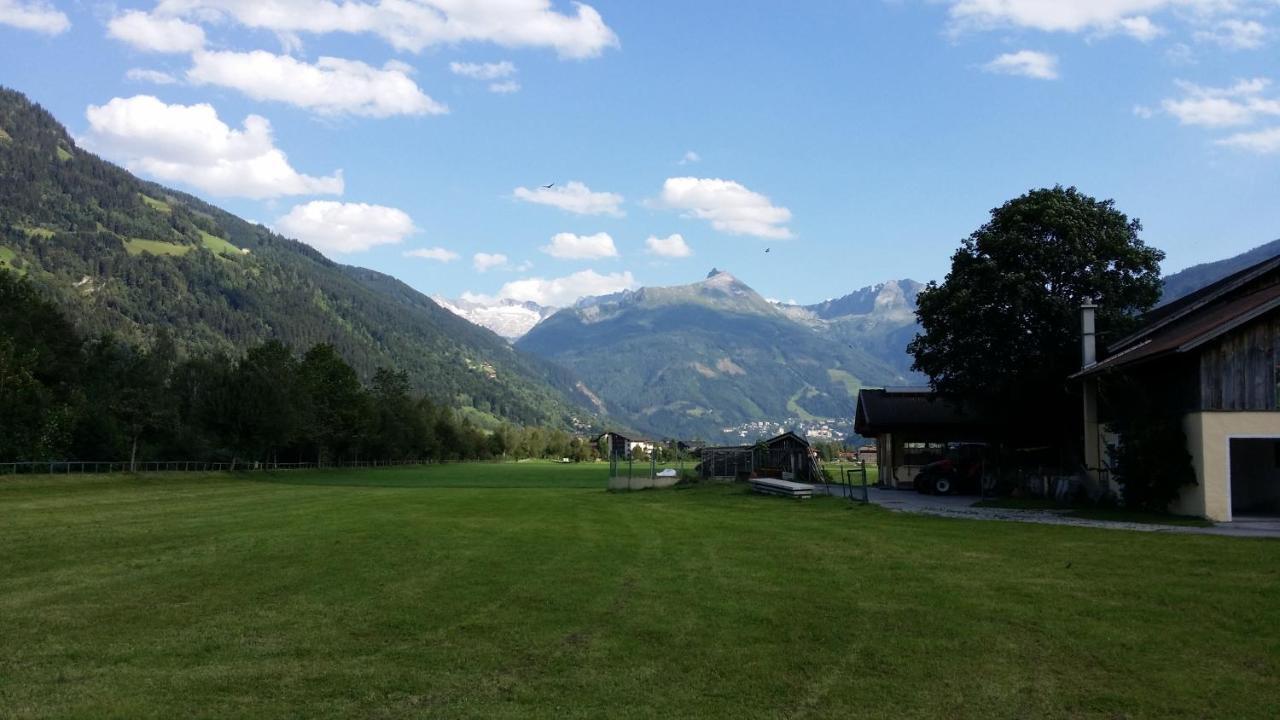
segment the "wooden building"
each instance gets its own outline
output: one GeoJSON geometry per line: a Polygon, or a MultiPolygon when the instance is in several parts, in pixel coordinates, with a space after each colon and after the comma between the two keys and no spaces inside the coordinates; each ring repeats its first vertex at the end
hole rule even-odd
{"type": "Polygon", "coordinates": [[[1112,485],[1103,433],[1107,417],[1096,401],[1098,380],[1147,383],[1173,400],[1181,417],[1199,484],[1184,488],[1172,511],[1222,521],[1254,514],[1280,514],[1280,337],[1280,256],[1251,266],[1185,297],[1155,308],[1145,316],[1143,329],[1109,346],[1107,359],[1091,363],[1088,330],[1092,329],[1086,308],[1086,368],[1076,376],[1085,382],[1085,460],[1096,483],[1112,485]]]}
{"type": "Polygon", "coordinates": [[[699,468],[702,478],[745,480],[754,477],[770,477],[801,482],[818,483],[826,482],[810,443],[804,437],[789,431],[753,445],[706,447],[701,450],[699,468]]]}
{"type": "Polygon", "coordinates": [[[948,446],[958,443],[985,443],[990,437],[989,424],[976,415],[964,412],[927,388],[886,388],[882,389],[864,389],[859,392],[855,420],[855,431],[859,436],[876,439],[875,451],[872,455],[879,469],[879,485],[895,488],[912,488],[915,476],[923,466],[942,458],[948,446]]]}

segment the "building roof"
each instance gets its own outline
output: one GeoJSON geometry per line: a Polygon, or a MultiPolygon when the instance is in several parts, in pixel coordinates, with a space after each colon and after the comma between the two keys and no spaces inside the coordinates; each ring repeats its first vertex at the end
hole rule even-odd
{"type": "Polygon", "coordinates": [[[968,428],[987,424],[973,413],[966,412],[927,389],[915,388],[890,388],[886,389],[864,389],[859,392],[855,421],[855,432],[864,437],[874,437],[884,433],[907,429],[924,430],[938,430],[968,428]]]}
{"type": "Polygon", "coordinates": [[[1165,306],[1154,309],[1146,317],[1148,322],[1140,330],[1111,346],[1111,356],[1077,373],[1074,377],[1084,377],[1122,368],[1127,368],[1169,356],[1188,352],[1280,307],[1280,283],[1266,284],[1258,281],[1273,273],[1280,277],[1280,256],[1250,267],[1165,306]]]}
{"type": "Polygon", "coordinates": [[[1140,329],[1108,346],[1108,352],[1114,355],[1142,342],[1153,334],[1231,296],[1237,294],[1251,284],[1280,269],[1280,254],[1236,272],[1174,301],[1160,305],[1147,312],[1143,317],[1144,324],[1140,329]]]}
{"type": "Polygon", "coordinates": [[[771,446],[788,438],[793,439],[807,447],[810,445],[807,439],[792,431],[788,431],[781,434],[765,440],[760,440],[755,443],[739,445],[715,446],[705,446],[701,448],[703,452],[751,451],[759,444],[763,444],[766,446],[771,446]]]}
{"type": "Polygon", "coordinates": [[[765,440],[764,443],[766,446],[770,446],[789,438],[793,439],[806,446],[810,445],[809,444],[808,440],[804,437],[792,431],[788,431],[769,439],[765,440]]]}

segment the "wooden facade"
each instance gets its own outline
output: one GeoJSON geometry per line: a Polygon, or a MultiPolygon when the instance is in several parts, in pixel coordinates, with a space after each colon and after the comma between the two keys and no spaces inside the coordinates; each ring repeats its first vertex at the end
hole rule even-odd
{"type": "Polygon", "coordinates": [[[806,439],[791,431],[754,445],[711,447],[703,448],[701,452],[700,473],[703,478],[733,478],[737,480],[745,480],[752,477],[773,477],[804,482],[824,482],[810,445],[806,439]]]}
{"type": "Polygon", "coordinates": [[[1280,409],[1280,394],[1277,390],[1277,360],[1280,356],[1280,317],[1265,317],[1235,330],[1203,346],[1199,356],[1199,410],[1267,411],[1280,409]]]}

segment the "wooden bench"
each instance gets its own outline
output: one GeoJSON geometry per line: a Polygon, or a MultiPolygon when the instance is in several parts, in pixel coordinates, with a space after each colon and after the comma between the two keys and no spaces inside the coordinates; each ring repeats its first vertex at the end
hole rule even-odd
{"type": "Polygon", "coordinates": [[[752,491],[760,493],[800,499],[811,499],[815,488],[807,484],[773,478],[753,478],[749,481],[752,491]]]}

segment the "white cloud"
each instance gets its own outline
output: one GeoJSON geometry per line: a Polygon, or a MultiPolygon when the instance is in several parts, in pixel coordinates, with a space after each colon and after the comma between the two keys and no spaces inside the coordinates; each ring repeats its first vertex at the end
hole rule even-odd
{"type": "MultiPolygon", "coordinates": [[[[1206,87],[1183,81],[1176,82],[1184,94],[1180,98],[1164,100],[1161,105],[1163,111],[1178,119],[1180,124],[1213,128],[1241,127],[1280,117],[1280,98],[1266,95],[1271,83],[1268,78],[1239,79],[1226,87],[1206,87]]],[[[1257,154],[1267,155],[1280,153],[1280,127],[1270,127],[1257,130],[1237,132],[1229,136],[1215,140],[1214,144],[1257,154]]]]}
{"type": "Polygon", "coordinates": [[[1132,111],[1135,116],[1144,119],[1151,119],[1155,114],[1153,109],[1144,105],[1138,104],[1133,106],[1132,111]]]}
{"type": "Polygon", "coordinates": [[[682,157],[678,164],[681,165],[694,164],[700,162],[702,158],[700,156],[696,151],[688,150],[682,157]]]}
{"type": "Polygon", "coordinates": [[[1116,27],[1122,33],[1130,36],[1142,42],[1148,42],[1163,34],[1165,31],[1145,16],[1123,17],[1116,23],[1116,27]]]}
{"type": "Polygon", "coordinates": [[[572,233],[562,232],[553,236],[549,245],[541,247],[540,251],[559,259],[597,259],[617,257],[618,252],[611,236],[603,231],[592,235],[580,236],[572,233]]]}
{"type": "Polygon", "coordinates": [[[1176,66],[1193,65],[1197,63],[1196,55],[1190,46],[1184,43],[1175,43],[1168,48],[1164,54],[1165,61],[1169,64],[1176,66]]]}
{"type": "Polygon", "coordinates": [[[566,185],[547,188],[540,186],[534,189],[519,187],[514,190],[513,194],[515,198],[528,202],[553,206],[576,214],[589,215],[600,215],[605,214],[620,217],[624,215],[619,206],[623,201],[623,197],[619,194],[607,192],[594,192],[582,182],[570,181],[566,185]]]}
{"type": "Polygon", "coordinates": [[[473,255],[473,266],[475,270],[482,273],[492,269],[500,269],[508,266],[509,260],[505,254],[497,253],[488,253],[480,252],[473,255]]]}
{"type": "Polygon", "coordinates": [[[229,19],[248,27],[288,33],[371,33],[398,49],[417,52],[428,46],[466,42],[489,42],[506,47],[547,47],[567,58],[590,58],[619,43],[616,36],[593,7],[575,2],[573,14],[557,13],[550,0],[381,0],[370,2],[349,0],[161,0],[156,12],[210,21],[229,19]]]}
{"type": "Polygon", "coordinates": [[[508,60],[495,63],[473,63],[451,62],[449,66],[450,70],[453,74],[480,80],[493,80],[510,77],[517,72],[516,66],[508,60]]]}
{"type": "Polygon", "coordinates": [[[792,217],[789,209],[773,205],[768,197],[752,191],[735,181],[688,177],[678,177],[665,180],[659,204],[671,208],[685,211],[688,216],[710,221],[713,227],[720,231],[738,235],[750,235],[762,238],[783,239],[792,237],[792,233],[785,225],[792,217]]]}
{"type": "Polygon", "coordinates": [[[684,258],[689,257],[694,253],[680,234],[673,234],[665,238],[659,238],[655,236],[649,236],[645,242],[648,253],[662,257],[673,258],[684,258]]]}
{"type": "Polygon", "coordinates": [[[1014,28],[1066,33],[1087,33],[1095,36],[1125,35],[1147,42],[1167,32],[1154,18],[1190,25],[1200,33],[1211,27],[1211,35],[1221,35],[1227,43],[1233,42],[1236,33],[1242,33],[1246,43],[1255,31],[1243,17],[1268,13],[1276,7],[1274,0],[945,0],[949,5],[950,26],[953,32],[992,30],[1014,28]]]}
{"type": "Polygon", "coordinates": [[[236,89],[255,99],[285,102],[323,114],[351,114],[378,117],[448,113],[448,108],[425,94],[409,76],[412,68],[398,61],[388,62],[380,69],[361,62],[333,57],[320,57],[314,65],[290,57],[259,50],[250,52],[215,51],[194,53],[194,65],[187,71],[187,79],[196,84],[211,84],[236,89]]]}
{"type": "Polygon", "coordinates": [[[168,73],[155,70],[139,68],[132,68],[125,72],[126,79],[135,82],[143,82],[162,85],[174,84],[178,80],[168,73]]]}
{"type": "Polygon", "coordinates": [[[1142,40],[1151,39],[1159,30],[1147,15],[1178,5],[1195,4],[1196,0],[951,0],[950,16],[954,27],[960,30],[972,29],[985,30],[1007,27],[1018,27],[1050,32],[1070,32],[1125,33],[1142,40]]]}
{"type": "Polygon", "coordinates": [[[488,83],[488,90],[493,93],[506,94],[517,92],[521,89],[521,85],[511,77],[517,73],[517,67],[508,60],[495,63],[473,63],[451,62],[449,66],[453,74],[478,80],[489,81],[496,81],[488,83]]]}
{"type": "Polygon", "coordinates": [[[1280,154],[1280,127],[1273,127],[1261,131],[1238,133],[1216,141],[1216,144],[1260,154],[1280,154]]]}
{"type": "Polygon", "coordinates": [[[125,42],[142,51],[165,53],[184,53],[196,51],[205,45],[205,34],[201,27],[175,17],[163,17],[136,10],[130,10],[114,17],[108,22],[107,29],[108,36],[125,42]]]}
{"type": "Polygon", "coordinates": [[[70,28],[70,21],[66,15],[44,0],[0,0],[0,25],[6,25],[20,29],[54,35],[60,34],[70,28]]]}
{"type": "Polygon", "coordinates": [[[1181,124],[1211,127],[1219,127],[1248,124],[1253,118],[1253,114],[1247,106],[1232,99],[1219,97],[1193,97],[1178,99],[1167,99],[1162,102],[1162,109],[1179,119],[1181,124]]]}
{"type": "Polygon", "coordinates": [[[289,213],[277,220],[276,227],[281,233],[305,242],[326,254],[344,254],[364,251],[380,245],[397,244],[416,230],[409,215],[397,208],[361,203],[346,203],[331,201],[313,201],[295,206],[289,213]]]}
{"type": "Polygon", "coordinates": [[[220,120],[214,108],[208,104],[168,105],[152,96],[140,95],[130,98],[115,98],[102,106],[89,106],[85,112],[91,128],[87,140],[94,149],[124,162],[129,169],[163,180],[185,183],[215,195],[245,197],[258,199],[307,194],[341,194],[344,189],[341,170],[328,177],[315,177],[299,173],[290,166],[284,153],[275,147],[269,120],[257,115],[246,116],[241,130],[234,130],[220,120]]]}
{"type": "Polygon", "coordinates": [[[1230,49],[1243,50],[1256,49],[1262,46],[1265,42],[1269,33],[1268,29],[1260,23],[1254,20],[1245,20],[1230,18],[1220,22],[1211,30],[1198,31],[1193,35],[1197,41],[1214,43],[1230,49]]]}
{"type": "Polygon", "coordinates": [[[1002,54],[983,66],[984,70],[991,73],[1022,76],[1037,79],[1057,79],[1059,75],[1057,67],[1058,60],[1056,56],[1046,53],[1028,50],[1023,50],[1016,52],[1002,54]]]}
{"type": "Polygon", "coordinates": [[[543,306],[560,307],[571,305],[584,297],[604,295],[637,288],[638,284],[630,271],[605,274],[601,274],[591,270],[584,270],[564,277],[548,279],[537,277],[518,280],[504,284],[495,296],[470,293],[463,293],[463,299],[484,304],[492,304],[500,300],[508,299],[523,302],[533,302],[543,306]]]}
{"type": "Polygon", "coordinates": [[[1221,88],[1205,87],[1181,81],[1176,84],[1184,92],[1181,98],[1170,98],[1162,101],[1161,106],[1164,111],[1177,118],[1181,124],[1209,127],[1227,127],[1251,124],[1263,116],[1280,115],[1280,101],[1262,96],[1271,83],[1265,77],[1239,80],[1231,86],[1221,88]]]}
{"type": "Polygon", "coordinates": [[[423,248],[407,251],[402,254],[406,257],[420,258],[443,263],[447,263],[459,259],[459,254],[441,247],[433,247],[429,248],[423,248]]]}

